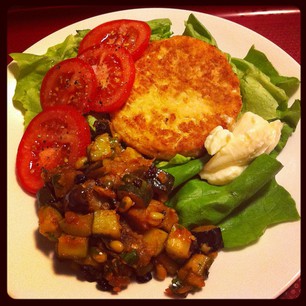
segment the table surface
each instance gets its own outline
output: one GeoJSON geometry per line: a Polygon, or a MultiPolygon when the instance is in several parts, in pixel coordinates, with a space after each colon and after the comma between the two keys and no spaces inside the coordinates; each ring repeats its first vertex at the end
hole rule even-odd
{"type": "MultiPolygon", "coordinates": [[[[13,7],[8,10],[7,15],[7,65],[12,61],[8,54],[14,52],[22,52],[41,39],[62,28],[75,22],[98,15],[119,10],[145,7],[147,6],[117,5],[93,5],[87,6],[76,5],[72,6],[39,6],[35,7],[23,6],[13,7]]],[[[227,19],[242,25],[262,35],[279,46],[300,64],[301,50],[301,39],[300,12],[298,8],[293,6],[219,6],[171,5],[172,8],[186,9],[214,15],[227,19]]],[[[299,296],[301,289],[301,281],[300,278],[278,298],[285,299],[293,299],[299,296]]]]}

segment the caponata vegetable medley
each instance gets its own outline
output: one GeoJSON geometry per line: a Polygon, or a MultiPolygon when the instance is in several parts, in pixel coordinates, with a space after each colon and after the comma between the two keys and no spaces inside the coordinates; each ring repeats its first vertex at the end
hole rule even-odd
{"type": "Polygon", "coordinates": [[[69,165],[59,166],[43,173],[44,185],[37,193],[39,224],[39,232],[55,243],[57,256],[61,259],[70,259],[78,264],[86,280],[97,282],[97,287],[101,290],[119,292],[135,280],[141,283],[149,281],[153,276],[159,280],[164,280],[168,275],[174,278],[166,292],[170,295],[184,296],[203,287],[210,267],[217,255],[217,251],[223,247],[223,243],[220,228],[213,226],[200,226],[189,230],[180,224],[176,211],[165,204],[174,182],[173,176],[155,166],[153,160],[147,159],[130,147],[124,147],[116,136],[111,133],[111,123],[106,119],[99,119],[94,122],[95,131],[86,155],[77,160],[76,167],[69,165]]]}

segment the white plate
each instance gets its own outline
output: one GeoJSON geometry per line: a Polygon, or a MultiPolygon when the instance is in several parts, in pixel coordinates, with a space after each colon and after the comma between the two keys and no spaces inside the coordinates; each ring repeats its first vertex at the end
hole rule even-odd
{"type": "MultiPolygon", "coordinates": [[[[162,282],[152,281],[145,284],[133,284],[116,296],[97,290],[94,283],[80,281],[64,265],[54,264],[53,257],[53,246],[37,233],[38,221],[35,209],[34,198],[25,194],[16,182],[15,171],[15,160],[17,148],[23,132],[23,116],[13,105],[12,100],[16,82],[11,63],[7,71],[8,89],[8,117],[7,126],[8,152],[7,156],[8,206],[7,212],[8,228],[8,261],[7,286],[9,295],[14,298],[75,298],[79,299],[150,298],[165,298],[164,291],[170,282],[170,278],[162,282]]],[[[242,250],[229,252],[221,251],[210,269],[209,277],[203,290],[193,295],[189,295],[187,299],[262,298],[275,298],[291,285],[300,275],[300,222],[292,222],[270,227],[258,242],[242,250]]],[[[243,58],[252,45],[266,54],[281,74],[300,78],[300,66],[286,53],[273,43],[256,33],[244,27],[221,18],[197,12],[192,12],[205,25],[215,38],[220,49],[236,57],[243,58]]],[[[75,34],[75,30],[91,28],[106,21],[123,18],[143,20],[149,20],[157,18],[170,18],[172,22],[172,29],[177,35],[184,31],[184,22],[192,11],[160,8],[144,8],[110,13],[81,21],[60,30],[39,41],[25,51],[37,54],[45,53],[48,47],[63,41],[70,34],[75,34]]],[[[296,201],[297,207],[300,212],[300,123],[295,133],[290,139],[284,151],[280,154],[279,159],[285,166],[277,176],[277,181],[288,190],[296,201]]],[[[299,90],[290,101],[300,97],[299,90]]]]}

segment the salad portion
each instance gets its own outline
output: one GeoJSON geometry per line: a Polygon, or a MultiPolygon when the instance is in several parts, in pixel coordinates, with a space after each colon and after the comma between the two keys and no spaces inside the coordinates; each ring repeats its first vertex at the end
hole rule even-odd
{"type": "MultiPolygon", "coordinates": [[[[243,106],[239,117],[252,113],[266,122],[280,121],[280,134],[270,151],[258,151],[238,175],[229,182],[217,184],[208,181],[200,174],[213,159],[211,150],[199,158],[186,157],[178,154],[168,161],[145,157],[131,147],[126,145],[114,131],[110,114],[123,106],[128,98],[135,78],[134,62],[142,56],[150,42],[172,37],[170,19],[157,19],[146,22],[131,20],[117,20],[103,24],[91,30],[81,30],[75,35],[68,36],[64,42],[49,48],[46,54],[40,55],[13,53],[12,58],[18,63],[19,73],[14,99],[22,104],[25,116],[25,132],[18,149],[16,168],[20,185],[28,192],[36,196],[40,233],[54,243],[56,256],[60,259],[77,264],[85,280],[97,282],[97,288],[104,291],[118,292],[126,288],[132,281],[148,282],[153,276],[160,281],[171,275],[172,281],[165,293],[171,296],[184,297],[204,287],[210,267],[221,249],[233,250],[256,242],[269,226],[279,223],[300,220],[294,201],[288,192],[276,182],[275,176],[283,166],[276,158],[294,131],[300,119],[300,101],[296,100],[292,105],[288,105],[289,98],[299,86],[299,79],[279,75],[267,57],[253,46],[244,59],[233,58],[227,53],[228,60],[239,79],[243,106]]],[[[206,28],[191,14],[186,22],[183,35],[194,37],[218,48],[217,42],[206,28]]],[[[219,146],[219,153],[225,148],[225,143],[219,146]]]]}

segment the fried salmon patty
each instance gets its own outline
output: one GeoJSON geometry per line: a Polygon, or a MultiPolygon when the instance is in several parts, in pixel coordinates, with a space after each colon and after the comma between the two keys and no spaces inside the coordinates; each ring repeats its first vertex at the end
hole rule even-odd
{"type": "Polygon", "coordinates": [[[113,129],[121,136],[122,140],[143,154],[154,158],[168,160],[178,153],[185,156],[198,157],[204,152],[204,141],[212,129],[219,125],[225,128],[236,118],[241,109],[242,103],[238,78],[234,73],[224,54],[215,47],[195,38],[184,36],[174,36],[168,39],[151,42],[144,54],[136,63],[136,73],[134,85],[130,96],[123,108],[112,115],[112,121],[113,129]]]}

